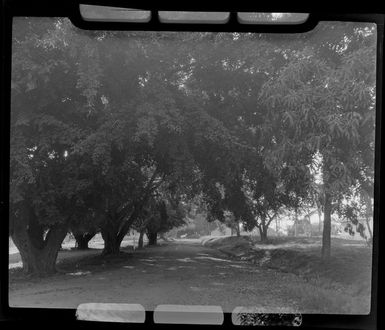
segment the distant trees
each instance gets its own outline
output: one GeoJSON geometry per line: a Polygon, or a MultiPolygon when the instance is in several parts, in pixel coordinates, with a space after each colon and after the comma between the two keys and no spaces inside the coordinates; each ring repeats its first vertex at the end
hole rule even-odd
{"type": "Polygon", "coordinates": [[[149,245],[156,245],[158,236],[167,232],[173,228],[177,228],[185,224],[185,210],[179,198],[170,194],[166,191],[162,191],[157,194],[147,203],[146,207],[139,220],[135,225],[138,228],[141,235],[139,247],[143,247],[143,233],[147,235],[149,245]]]}
{"type": "Polygon", "coordinates": [[[183,203],[184,224],[179,228],[175,228],[171,233],[177,237],[185,237],[184,235],[189,238],[197,238],[202,236],[211,235],[211,232],[217,230],[223,234],[224,225],[219,222],[211,222],[207,221],[208,215],[206,206],[203,201],[202,196],[197,195],[193,198],[185,201],[183,203]]]}
{"type": "Polygon", "coordinates": [[[285,138],[280,131],[279,117],[270,111],[258,97],[264,84],[270,77],[275,75],[277,70],[288,61],[283,52],[263,36],[248,34],[219,34],[214,38],[209,35],[200,43],[199,54],[194,53],[194,60],[191,77],[186,84],[188,92],[201,98],[203,109],[221,123],[223,135],[221,146],[207,152],[199,167],[205,181],[202,185],[203,195],[209,211],[209,219],[225,221],[224,212],[231,212],[235,223],[242,222],[248,230],[258,227],[263,241],[267,240],[267,229],[282,207],[290,207],[294,202],[292,193],[306,195],[305,181],[309,181],[309,170],[301,164],[302,158],[311,157],[311,153],[297,150],[284,150],[282,146],[285,138]],[[227,149],[223,150],[223,144],[227,149]]]}

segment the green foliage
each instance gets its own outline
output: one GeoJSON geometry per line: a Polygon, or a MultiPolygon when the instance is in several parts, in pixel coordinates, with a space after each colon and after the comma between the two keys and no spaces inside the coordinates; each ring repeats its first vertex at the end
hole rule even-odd
{"type": "Polygon", "coordinates": [[[144,224],[142,221],[142,226],[140,229],[144,227],[147,232],[160,234],[165,233],[173,228],[179,227],[185,224],[184,216],[184,212],[183,208],[178,201],[168,200],[164,200],[157,198],[159,199],[154,199],[147,203],[146,210],[142,213],[142,217],[144,220],[144,224]]]}
{"type": "MultiPolygon", "coordinates": [[[[323,189],[332,196],[333,201],[340,201],[350,188],[357,185],[369,186],[373,177],[374,161],[375,68],[375,33],[372,26],[345,24],[339,26],[328,24],[323,27],[335,31],[323,40],[316,40],[305,47],[297,49],[289,63],[280,70],[278,75],[271,78],[266,82],[261,90],[260,99],[278,117],[281,124],[280,132],[284,138],[285,144],[282,150],[308,150],[310,156],[319,153],[322,159],[323,189]]],[[[301,158],[301,164],[312,166],[312,157],[301,158]]],[[[353,221],[354,217],[348,217],[353,221]]]]}

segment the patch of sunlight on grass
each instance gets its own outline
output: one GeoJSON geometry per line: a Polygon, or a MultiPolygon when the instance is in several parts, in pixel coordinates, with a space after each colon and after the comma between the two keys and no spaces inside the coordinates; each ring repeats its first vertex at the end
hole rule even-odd
{"type": "Polygon", "coordinates": [[[180,266],[177,266],[178,269],[193,269],[196,267],[191,266],[184,265],[180,266]]]}
{"type": "Polygon", "coordinates": [[[21,260],[20,262],[9,264],[9,269],[22,268],[22,265],[23,267],[21,260]]]}
{"type": "Polygon", "coordinates": [[[184,262],[196,262],[196,261],[188,257],[181,259],[176,259],[177,261],[184,262]]]}
{"type": "Polygon", "coordinates": [[[232,262],[232,261],[224,259],[222,259],[213,257],[197,256],[199,257],[195,257],[195,259],[203,259],[215,261],[228,262],[232,262]]]}
{"type": "Polygon", "coordinates": [[[346,246],[361,247],[365,247],[367,246],[363,244],[353,243],[341,243],[342,246],[346,246]]]}
{"type": "Polygon", "coordinates": [[[87,275],[92,273],[89,271],[81,272],[83,271],[77,271],[79,272],[67,273],[66,275],[76,276],[87,275]]]}
{"type": "Polygon", "coordinates": [[[234,264],[229,265],[230,267],[237,268],[241,269],[246,268],[245,266],[234,264]]]}
{"type": "Polygon", "coordinates": [[[319,242],[307,243],[293,242],[289,242],[287,243],[271,244],[267,244],[255,243],[252,248],[265,250],[286,249],[291,249],[295,248],[304,249],[308,249],[314,247],[320,247],[321,243],[319,242]]]}

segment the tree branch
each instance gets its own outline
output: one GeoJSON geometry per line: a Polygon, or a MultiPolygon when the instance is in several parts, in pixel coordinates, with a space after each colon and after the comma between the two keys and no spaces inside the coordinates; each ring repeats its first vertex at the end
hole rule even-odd
{"type": "MultiPolygon", "coordinates": [[[[158,169],[156,169],[150,179],[147,183],[144,189],[144,193],[142,197],[142,199],[146,200],[147,199],[149,194],[160,186],[160,184],[156,185],[155,187],[151,187],[152,184],[156,178],[156,177],[158,173],[158,169]]],[[[121,222],[129,213],[127,209],[129,205],[131,211],[135,204],[135,201],[126,201],[120,208],[117,213],[118,213],[119,221],[117,222],[121,222]]],[[[163,181],[163,180],[164,179],[160,180],[163,181]]]]}
{"type": "Polygon", "coordinates": [[[120,223],[119,230],[118,229],[117,239],[121,241],[124,237],[132,225],[135,220],[139,215],[144,205],[150,197],[152,192],[154,191],[163,183],[166,176],[164,173],[158,183],[154,185],[153,184],[159,172],[156,168],[150,179],[144,188],[144,192],[141,198],[131,203],[127,203],[120,211],[121,214],[118,217],[118,223],[120,223]],[[126,209],[128,205],[131,205],[130,209],[126,209]]]}
{"type": "Polygon", "coordinates": [[[269,219],[267,223],[266,224],[267,228],[269,226],[274,219],[278,214],[278,210],[273,214],[275,215],[271,216],[267,213],[267,215],[269,219]]]}

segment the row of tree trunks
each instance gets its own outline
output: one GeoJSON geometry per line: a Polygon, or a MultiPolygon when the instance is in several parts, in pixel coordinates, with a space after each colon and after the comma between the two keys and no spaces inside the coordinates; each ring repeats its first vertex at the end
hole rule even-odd
{"type": "Polygon", "coordinates": [[[121,243],[126,235],[129,231],[132,225],[139,215],[142,209],[142,207],[145,201],[143,201],[134,205],[131,213],[127,220],[121,225],[121,221],[117,220],[119,216],[118,214],[114,214],[109,216],[110,221],[107,221],[101,229],[101,234],[104,241],[104,248],[102,254],[107,255],[120,254],[120,247],[121,243]]]}
{"type": "MultiPolygon", "coordinates": [[[[139,215],[142,208],[139,204],[133,211],[128,220],[124,224],[120,229],[117,225],[120,222],[116,221],[107,222],[106,225],[101,228],[101,233],[104,243],[103,255],[118,254],[120,251],[120,246],[122,241],[136,219],[139,215]]],[[[144,228],[140,233],[138,244],[138,248],[143,248],[143,237],[146,232],[149,241],[148,244],[151,245],[156,245],[158,233],[156,232],[150,232],[144,228]]]]}

